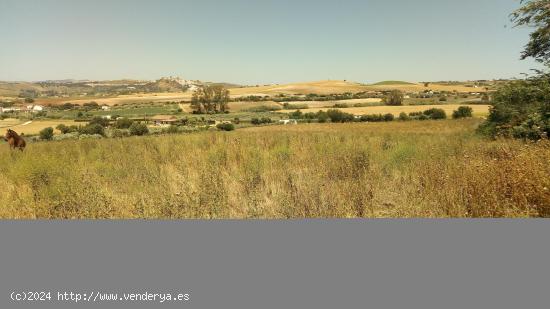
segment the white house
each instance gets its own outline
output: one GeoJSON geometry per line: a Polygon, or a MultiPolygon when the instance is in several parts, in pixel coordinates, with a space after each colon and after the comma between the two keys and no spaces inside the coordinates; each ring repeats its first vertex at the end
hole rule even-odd
{"type": "Polygon", "coordinates": [[[279,124],[288,125],[296,125],[298,124],[297,120],[293,119],[286,119],[282,120],[279,120],[279,124]]]}
{"type": "Polygon", "coordinates": [[[100,107],[102,108],[101,109],[105,111],[106,111],[110,110],[110,106],[104,105],[100,107]]]}
{"type": "Polygon", "coordinates": [[[31,109],[35,112],[39,112],[44,110],[44,107],[40,105],[34,105],[33,109],[31,109]]]}

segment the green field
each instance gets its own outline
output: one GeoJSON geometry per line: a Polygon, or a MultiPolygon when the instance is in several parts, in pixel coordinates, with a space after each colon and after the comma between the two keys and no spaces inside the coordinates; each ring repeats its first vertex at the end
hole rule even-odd
{"type": "Polygon", "coordinates": [[[0,144],[0,179],[4,187],[0,198],[0,218],[345,218],[368,217],[527,217],[550,216],[550,146],[549,142],[527,143],[516,140],[488,141],[473,133],[480,119],[463,120],[425,121],[378,123],[324,124],[256,127],[230,132],[202,132],[193,134],[32,143],[24,152],[10,151],[6,144],[0,144]]]}

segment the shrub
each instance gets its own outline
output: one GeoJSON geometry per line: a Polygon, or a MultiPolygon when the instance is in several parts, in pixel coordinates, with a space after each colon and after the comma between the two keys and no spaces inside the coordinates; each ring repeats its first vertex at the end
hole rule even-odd
{"type": "Polygon", "coordinates": [[[390,113],[386,114],[383,117],[384,121],[393,121],[394,119],[394,115],[390,113]]]}
{"type": "Polygon", "coordinates": [[[175,125],[171,125],[167,128],[166,128],[165,132],[169,134],[175,134],[179,133],[179,127],[175,125]]]}
{"type": "Polygon", "coordinates": [[[343,112],[337,109],[329,109],[327,112],[327,116],[330,118],[331,122],[336,123],[352,122],[354,120],[354,116],[352,114],[346,113],[343,112]]]}
{"type": "Polygon", "coordinates": [[[109,126],[109,120],[99,116],[96,116],[90,120],[88,124],[90,125],[95,124],[102,125],[100,126],[105,127],[109,126]]]}
{"type": "Polygon", "coordinates": [[[129,133],[132,135],[138,136],[142,136],[147,134],[149,133],[149,129],[148,128],[145,124],[137,122],[132,123],[132,124],[129,129],[129,133]]]}
{"type": "Polygon", "coordinates": [[[479,132],[492,136],[500,135],[521,138],[527,138],[537,140],[550,134],[549,124],[550,120],[550,74],[543,74],[524,80],[510,82],[503,85],[493,94],[492,101],[492,107],[486,122],[479,127],[479,132]]]}
{"type": "Polygon", "coordinates": [[[32,98],[27,97],[27,98],[24,99],[25,103],[33,103],[36,101],[32,98]]]}
{"type": "Polygon", "coordinates": [[[297,109],[295,110],[302,109],[307,109],[310,107],[306,104],[297,104],[283,103],[283,108],[287,110],[292,110],[297,109]]]}
{"type": "Polygon", "coordinates": [[[133,120],[126,118],[120,118],[116,120],[114,124],[114,127],[118,129],[128,129],[133,124],[133,120]]]}
{"type": "Polygon", "coordinates": [[[235,124],[240,124],[240,119],[237,117],[235,117],[233,121],[235,124]]]}
{"type": "Polygon", "coordinates": [[[408,121],[412,119],[404,112],[401,112],[399,116],[399,120],[404,121],[408,121]]]}
{"type": "Polygon", "coordinates": [[[114,138],[119,138],[126,137],[130,135],[128,131],[126,130],[119,129],[115,129],[114,131],[113,129],[111,136],[114,138]]]}
{"type": "Polygon", "coordinates": [[[472,114],[473,110],[471,107],[467,106],[461,106],[458,108],[459,109],[454,111],[452,117],[453,119],[466,118],[472,117],[472,114]]]}
{"type": "MultiPolygon", "coordinates": [[[[368,115],[365,115],[361,116],[360,121],[365,122],[380,122],[385,121],[385,119],[383,115],[379,114],[372,114],[368,115]]],[[[393,118],[393,115],[392,116],[393,118]]]]}
{"type": "Polygon", "coordinates": [[[43,129],[39,132],[40,139],[43,140],[50,140],[53,138],[54,134],[54,130],[52,127],[48,127],[43,129]]]}
{"type": "Polygon", "coordinates": [[[56,128],[58,130],[63,134],[66,134],[70,132],[71,131],[69,127],[63,124],[59,124],[56,128]]]}
{"type": "Polygon", "coordinates": [[[231,131],[235,130],[235,126],[231,123],[221,123],[216,126],[219,130],[224,131],[231,131]]]}
{"type": "Polygon", "coordinates": [[[251,120],[251,124],[256,125],[257,125],[261,124],[260,119],[256,118],[252,118],[251,120]]]}
{"type": "Polygon", "coordinates": [[[427,116],[431,119],[446,119],[447,117],[446,112],[442,109],[436,108],[432,108],[423,112],[423,114],[427,116]]]}
{"type": "Polygon", "coordinates": [[[319,123],[323,123],[327,122],[327,121],[329,118],[328,114],[324,111],[319,111],[317,114],[317,118],[319,122],[319,123]]]}
{"type": "Polygon", "coordinates": [[[303,114],[300,110],[296,110],[296,111],[289,114],[289,117],[292,119],[302,119],[303,115],[303,114]]]}
{"type": "Polygon", "coordinates": [[[99,135],[104,136],[105,134],[105,130],[103,126],[97,123],[93,123],[95,124],[89,124],[85,126],[80,128],[79,131],[80,134],[91,135],[99,135]]]}
{"type": "Polygon", "coordinates": [[[447,101],[447,97],[443,96],[439,98],[439,101],[444,102],[445,102],[447,101]]]}
{"type": "Polygon", "coordinates": [[[394,106],[398,106],[402,105],[404,97],[403,93],[401,91],[397,90],[393,90],[384,98],[383,102],[387,105],[394,106]]]}

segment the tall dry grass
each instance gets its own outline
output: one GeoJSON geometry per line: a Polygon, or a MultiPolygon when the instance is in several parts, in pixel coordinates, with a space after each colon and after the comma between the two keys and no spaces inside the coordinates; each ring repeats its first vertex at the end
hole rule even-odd
{"type": "Polygon", "coordinates": [[[513,140],[487,141],[473,134],[479,120],[448,121],[378,123],[374,124],[320,124],[255,128],[231,132],[207,132],[188,135],[154,136],[119,139],[67,141],[31,144],[24,153],[9,151],[6,145],[0,145],[0,218],[336,218],[375,217],[529,217],[550,216],[550,143],[529,144],[513,140]]]}

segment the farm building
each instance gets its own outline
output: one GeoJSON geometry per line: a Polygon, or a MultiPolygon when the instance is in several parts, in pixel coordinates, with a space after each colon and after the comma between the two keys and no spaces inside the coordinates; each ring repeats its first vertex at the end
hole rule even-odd
{"type": "Polygon", "coordinates": [[[151,119],[155,125],[160,126],[166,126],[174,124],[178,122],[179,121],[175,116],[165,115],[155,115],[157,116],[153,116],[151,119]]]}
{"type": "Polygon", "coordinates": [[[105,111],[107,111],[111,109],[110,106],[104,105],[100,107],[102,108],[101,109],[105,111]]]}

